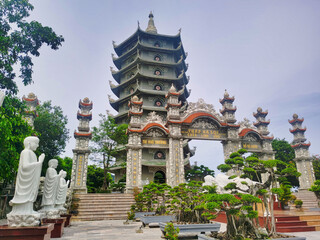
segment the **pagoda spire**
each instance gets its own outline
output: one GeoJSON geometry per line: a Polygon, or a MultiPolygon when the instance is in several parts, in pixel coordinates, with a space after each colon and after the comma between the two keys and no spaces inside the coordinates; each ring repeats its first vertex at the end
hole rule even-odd
{"type": "Polygon", "coordinates": [[[292,125],[292,129],[289,129],[292,134],[294,135],[294,139],[291,146],[295,152],[295,157],[294,161],[296,162],[297,169],[301,174],[300,178],[299,176],[300,189],[309,189],[314,182],[315,181],[315,177],[312,162],[312,157],[310,157],[309,148],[311,144],[306,142],[306,137],[305,139],[304,132],[306,131],[306,127],[302,128],[302,124],[304,120],[302,117],[300,120],[297,114],[293,114],[293,119],[288,121],[292,125]]]}
{"type": "Polygon", "coordinates": [[[154,22],[153,17],[154,17],[152,12],[151,10],[149,16],[148,27],[146,28],[146,32],[157,34],[157,30],[154,24],[154,22]]]}
{"type": "Polygon", "coordinates": [[[219,100],[222,105],[222,109],[220,111],[221,114],[223,115],[227,122],[228,123],[234,124],[236,122],[235,113],[237,109],[234,105],[233,107],[233,103],[235,99],[234,97],[230,97],[229,94],[225,88],[224,98],[219,100]]]}

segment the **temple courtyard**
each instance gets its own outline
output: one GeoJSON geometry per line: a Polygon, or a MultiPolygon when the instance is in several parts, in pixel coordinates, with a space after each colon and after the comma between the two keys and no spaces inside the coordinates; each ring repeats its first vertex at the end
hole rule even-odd
{"type": "MultiPolygon", "coordinates": [[[[127,225],[123,225],[124,220],[107,220],[103,221],[94,221],[72,222],[70,227],[65,228],[64,233],[62,238],[57,238],[55,239],[68,240],[74,239],[81,240],[102,240],[106,239],[111,240],[160,240],[162,234],[160,230],[157,226],[142,228],[143,233],[137,233],[136,230],[139,230],[141,226],[141,222],[134,222],[127,225]]],[[[288,235],[292,235],[296,236],[305,237],[309,240],[320,240],[320,231],[314,231],[312,232],[304,232],[288,233],[288,235]]],[[[220,231],[225,231],[227,225],[221,222],[221,227],[220,231]]],[[[0,220],[0,225],[6,225],[6,219],[5,219],[0,220]]]]}

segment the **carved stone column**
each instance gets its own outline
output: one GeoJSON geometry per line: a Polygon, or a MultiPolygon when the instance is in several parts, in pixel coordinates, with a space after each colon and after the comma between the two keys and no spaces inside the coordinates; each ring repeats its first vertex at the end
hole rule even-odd
{"type": "Polygon", "coordinates": [[[294,148],[296,158],[293,160],[296,162],[297,170],[302,174],[299,178],[300,189],[309,189],[313,184],[315,180],[315,177],[312,162],[312,158],[310,157],[309,148],[311,144],[310,142],[305,144],[306,140],[306,139],[304,135],[306,128],[301,126],[304,120],[305,119],[299,119],[297,114],[294,114],[292,120],[289,120],[289,122],[292,126],[294,128],[289,131],[294,135],[294,139],[291,146],[294,148]]]}
{"type": "Polygon", "coordinates": [[[88,160],[90,152],[89,147],[89,141],[93,135],[90,131],[89,123],[92,119],[92,115],[91,111],[93,105],[88,98],[83,98],[85,99],[79,101],[79,106],[80,110],[77,114],[77,118],[79,121],[78,131],[74,131],[74,136],[76,140],[76,144],[75,149],[73,149],[74,156],[73,157],[73,162],[71,178],[71,183],[70,185],[73,190],[79,193],[87,193],[87,185],[86,187],[87,176],[88,160]]]}
{"type": "Polygon", "coordinates": [[[130,119],[128,129],[127,157],[126,176],[126,193],[132,193],[134,187],[139,187],[137,188],[142,189],[142,183],[141,179],[142,171],[142,143],[141,145],[142,128],[141,117],[143,113],[142,107],[143,103],[143,100],[138,98],[137,96],[133,96],[129,102],[129,115],[130,119]]]}

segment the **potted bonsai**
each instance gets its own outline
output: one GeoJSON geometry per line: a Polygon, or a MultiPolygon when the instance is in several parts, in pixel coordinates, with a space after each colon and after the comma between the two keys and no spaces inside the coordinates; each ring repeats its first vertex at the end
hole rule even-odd
{"type": "MultiPolygon", "coordinates": [[[[202,187],[202,182],[192,181],[188,183],[181,184],[169,190],[170,199],[167,206],[167,213],[176,215],[177,219],[177,223],[174,224],[174,227],[180,231],[180,233],[188,233],[192,232],[195,233],[208,232],[219,231],[221,224],[217,223],[210,223],[209,219],[204,215],[205,209],[205,198],[204,187],[202,187]]],[[[159,223],[160,229],[166,237],[165,223],[159,223]]],[[[214,186],[211,191],[215,190],[214,186]]]]}
{"type": "Polygon", "coordinates": [[[135,196],[136,204],[132,207],[138,211],[146,212],[145,214],[139,215],[136,211],[136,217],[139,216],[143,226],[153,223],[166,222],[175,221],[175,216],[167,214],[165,205],[168,200],[168,192],[171,187],[165,183],[161,184],[156,183],[152,182],[149,184],[144,186],[143,191],[135,196]]]}
{"type": "Polygon", "coordinates": [[[301,208],[303,204],[303,201],[298,199],[294,201],[294,202],[296,208],[301,208]]]}

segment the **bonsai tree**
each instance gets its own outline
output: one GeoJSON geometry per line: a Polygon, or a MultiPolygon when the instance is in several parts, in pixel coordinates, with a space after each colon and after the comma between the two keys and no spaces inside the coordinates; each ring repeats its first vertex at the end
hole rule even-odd
{"type": "Polygon", "coordinates": [[[303,201],[298,199],[294,201],[294,203],[296,207],[297,208],[301,208],[303,204],[303,201]]]}
{"type": "Polygon", "coordinates": [[[200,223],[204,223],[208,221],[205,216],[201,215],[204,211],[204,200],[205,198],[204,187],[202,187],[202,182],[193,181],[189,183],[183,183],[169,190],[170,201],[167,201],[168,205],[167,206],[167,213],[175,214],[177,217],[177,221],[179,222],[200,223]]]}
{"type": "MultiPolygon", "coordinates": [[[[285,190],[289,189],[287,182],[287,177],[298,177],[301,175],[291,163],[286,163],[279,160],[261,160],[256,157],[251,155],[245,158],[243,155],[248,152],[244,149],[240,149],[240,150],[230,155],[230,158],[225,160],[225,164],[219,165],[218,169],[223,172],[227,172],[230,170],[234,170],[234,172],[242,172],[239,178],[248,178],[258,182],[261,184],[256,184],[248,185],[247,193],[255,197],[260,197],[263,201],[264,208],[266,212],[266,218],[264,227],[267,231],[269,237],[274,236],[276,232],[274,214],[273,209],[275,194],[278,194],[285,190]],[[277,187],[282,185],[282,189],[277,187]],[[264,181],[261,180],[264,176],[264,181]]],[[[238,190],[236,186],[227,186],[235,192],[238,190]]],[[[258,202],[253,201],[249,204],[257,205],[258,202]]],[[[288,197],[283,195],[283,201],[288,197]]],[[[286,195],[292,195],[291,194],[286,193],[286,195]]]]}
{"type": "Polygon", "coordinates": [[[320,180],[316,180],[309,190],[310,191],[314,192],[319,200],[320,196],[320,180]]]}
{"type": "MultiPolygon", "coordinates": [[[[212,194],[206,194],[205,212],[202,214],[209,219],[215,219],[221,210],[226,213],[227,221],[227,229],[224,238],[227,239],[244,239],[248,237],[255,239],[260,239],[264,237],[262,233],[257,230],[259,229],[258,212],[254,208],[254,203],[262,203],[261,199],[250,194],[244,194],[238,193],[234,195],[232,194],[219,194],[216,193],[212,194]]],[[[236,189],[236,185],[232,184],[226,186],[225,189],[236,189]]]]}
{"type": "Polygon", "coordinates": [[[187,171],[186,170],[185,177],[187,181],[203,181],[204,183],[204,177],[208,175],[210,175],[214,177],[214,170],[212,170],[207,167],[203,165],[199,165],[201,166],[193,166],[193,168],[187,171]]]}
{"type": "Polygon", "coordinates": [[[165,214],[166,211],[165,202],[167,202],[169,197],[168,192],[171,188],[170,186],[164,183],[163,184],[159,184],[152,182],[149,184],[144,186],[143,191],[135,194],[135,201],[136,203],[131,207],[137,212],[150,212],[154,211],[157,212],[155,213],[160,215],[165,214]]]}

